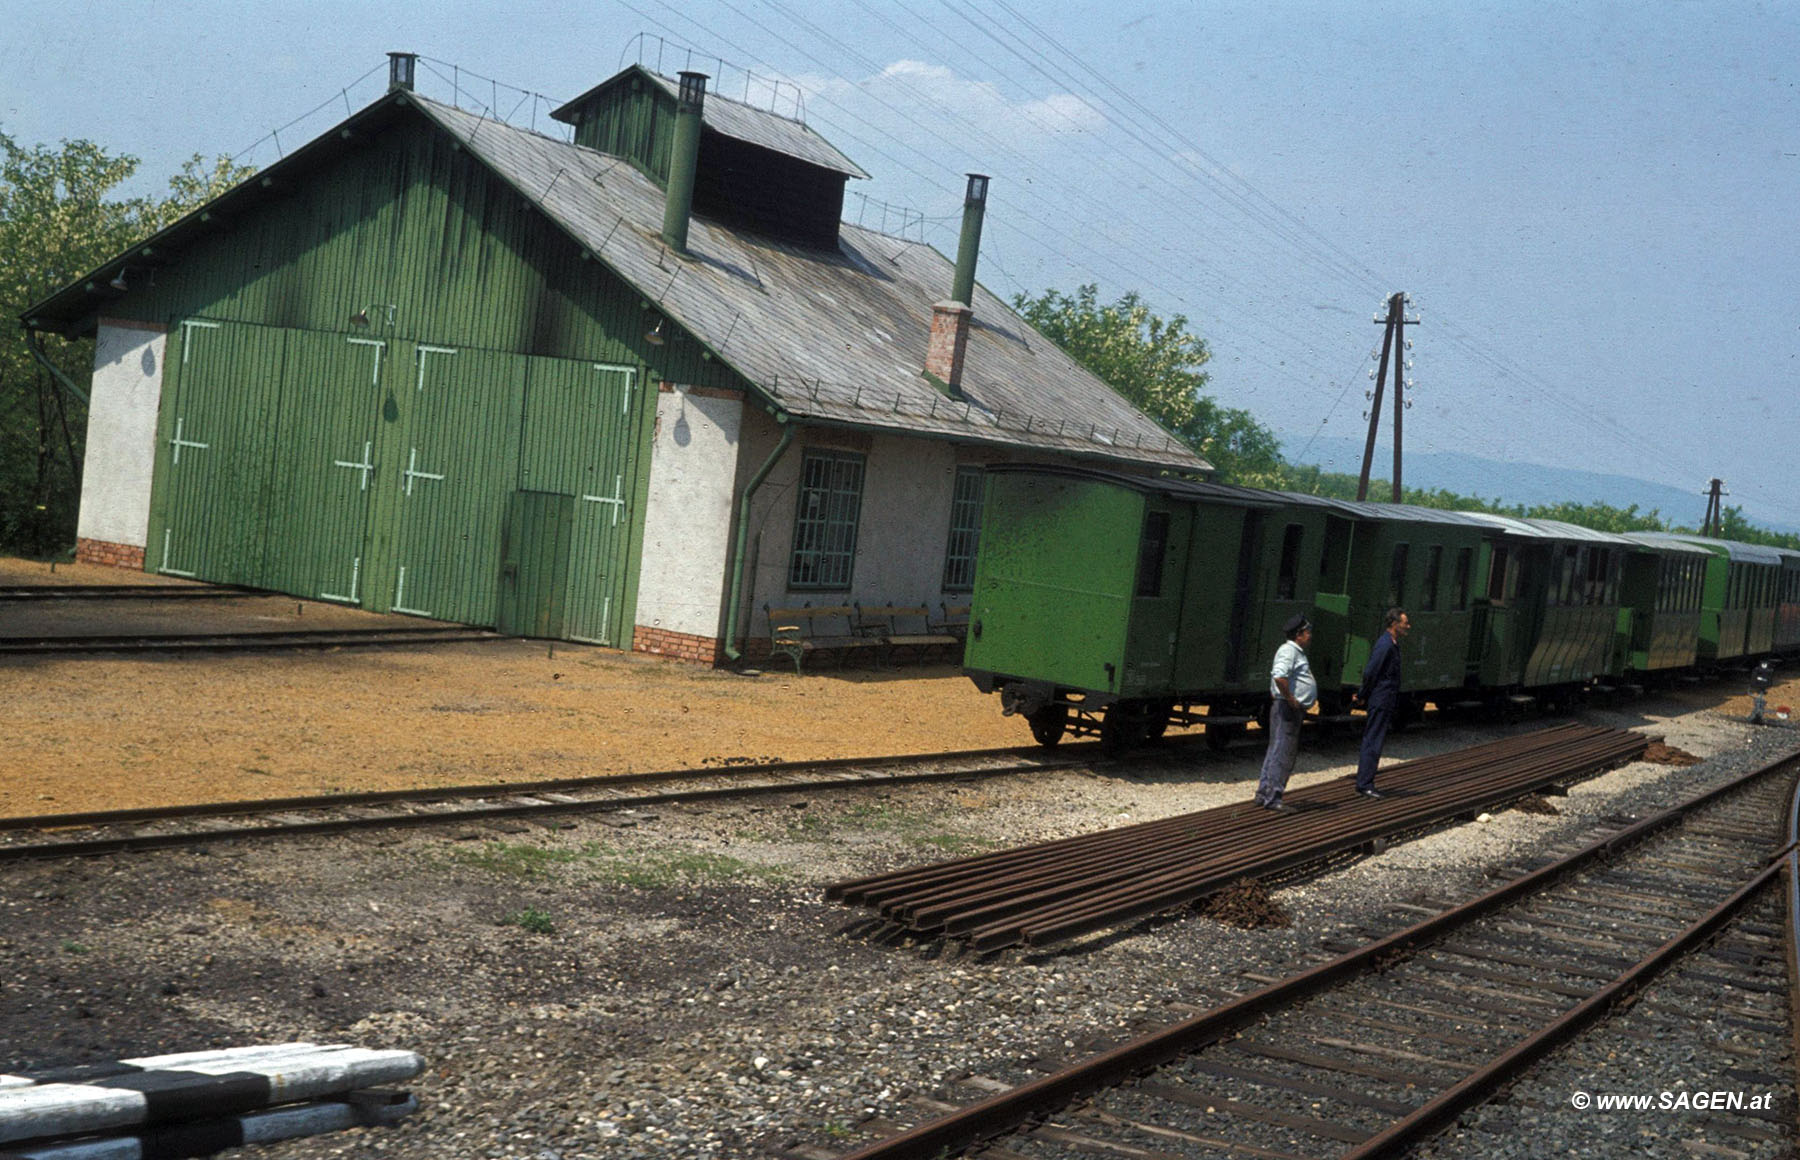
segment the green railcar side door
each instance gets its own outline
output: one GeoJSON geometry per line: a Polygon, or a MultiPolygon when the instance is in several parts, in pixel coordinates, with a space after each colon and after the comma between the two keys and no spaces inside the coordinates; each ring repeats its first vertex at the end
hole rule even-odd
{"type": "Polygon", "coordinates": [[[179,357],[173,360],[174,380],[161,416],[153,508],[146,559],[148,570],[228,584],[264,587],[264,546],[269,504],[269,461],[274,449],[287,332],[279,329],[188,318],[179,324],[179,357]]]}

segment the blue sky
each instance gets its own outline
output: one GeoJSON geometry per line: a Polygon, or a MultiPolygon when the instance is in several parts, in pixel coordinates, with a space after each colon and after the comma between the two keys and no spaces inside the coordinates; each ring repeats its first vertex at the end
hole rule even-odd
{"type": "Polygon", "coordinates": [[[136,192],[152,192],[193,153],[265,164],[299,144],[381,93],[387,50],[422,53],[421,90],[554,131],[545,100],[574,97],[632,60],[712,72],[715,89],[796,110],[874,176],[851,185],[850,216],[907,231],[954,253],[964,171],[994,175],[979,278],[1001,294],[1097,282],[1105,299],[1136,289],[1162,314],[1184,314],[1213,347],[1212,391],[1281,431],[1292,456],[1313,436],[1360,434],[1379,300],[1396,289],[1414,295],[1414,407],[1406,415],[1406,446],[1629,475],[1695,491],[1694,511],[1664,513],[1697,522],[1705,479],[1718,474],[1748,513],[1791,522],[1800,365],[1800,4],[1664,3],[1064,3],[946,0],[593,0],[584,4],[67,2],[53,7],[0,0],[0,130],[27,144],[81,137],[144,160],[136,192]]]}

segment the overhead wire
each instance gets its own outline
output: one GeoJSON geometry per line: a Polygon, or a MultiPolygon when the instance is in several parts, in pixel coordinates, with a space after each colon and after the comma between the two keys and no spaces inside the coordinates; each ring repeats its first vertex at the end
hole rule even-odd
{"type": "MultiPolygon", "coordinates": [[[[1015,231],[1022,237],[1055,252],[1072,266],[1083,265],[1074,256],[1045,242],[1045,237],[1068,236],[1062,225],[1051,221],[1021,202],[1012,201],[1006,194],[997,191],[992,195],[995,203],[1010,207],[1024,220],[1042,228],[1043,233],[1029,232],[1002,213],[991,218],[1001,229],[1015,231]]],[[[801,46],[746,14],[727,0],[721,0],[722,4],[813,64],[829,70],[832,66],[801,46]]],[[[960,197],[962,191],[949,189],[883,150],[871,147],[873,152],[891,161],[949,196],[960,197]]],[[[1072,243],[1098,262],[1105,264],[1118,260],[1113,256],[1092,246],[1077,234],[1072,243]]],[[[816,97],[860,124],[866,125],[878,132],[883,131],[825,93],[816,97]]],[[[675,30],[625,0],[620,0],[626,7],[673,34],[675,30]]],[[[664,2],[663,7],[711,35],[711,30],[694,18],[664,2]]],[[[1148,266],[1179,274],[1160,259],[1146,256],[1136,269],[1148,266]]],[[[891,138],[897,144],[933,164],[938,160],[899,138],[891,138]]],[[[876,95],[865,94],[898,116],[906,116],[904,112],[876,95]]],[[[1157,283],[1157,287],[1175,297],[1178,292],[1157,283]]],[[[1259,360],[1273,371],[1281,372],[1277,364],[1259,360]]],[[[861,141],[860,135],[845,133],[851,139],[861,141]]]]}
{"type": "MultiPolygon", "coordinates": [[[[1375,284],[1377,277],[1372,270],[1245,180],[1184,137],[1157,114],[1067,49],[1006,0],[992,0],[993,4],[1123,100],[1133,112],[1159,128],[1185,149],[1172,154],[1180,161],[1188,151],[1203,158],[1252,196],[1314,240],[1323,252],[1331,254],[1375,284]]],[[[1560,408],[1578,413],[1587,423],[1604,430],[1627,449],[1668,455],[1667,442],[1645,436],[1606,411],[1571,403],[1566,393],[1483,345],[1472,336],[1451,327],[1445,331],[1447,341],[1504,376],[1513,379],[1560,408]]],[[[939,2],[1000,45],[1004,43],[948,0],[939,2]]]]}

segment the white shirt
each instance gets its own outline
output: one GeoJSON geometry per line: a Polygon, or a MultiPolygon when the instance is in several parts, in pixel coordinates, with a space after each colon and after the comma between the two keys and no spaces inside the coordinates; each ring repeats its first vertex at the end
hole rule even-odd
{"type": "Polygon", "coordinates": [[[1317,700],[1318,688],[1305,652],[1294,640],[1288,640],[1282,644],[1275,655],[1271,673],[1270,696],[1278,701],[1284,698],[1281,690],[1275,682],[1277,678],[1288,678],[1290,690],[1302,709],[1309,708],[1317,700]]]}

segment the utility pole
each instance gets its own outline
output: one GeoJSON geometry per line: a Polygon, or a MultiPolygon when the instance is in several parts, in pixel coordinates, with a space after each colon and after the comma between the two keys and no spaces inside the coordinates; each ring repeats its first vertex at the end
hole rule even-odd
{"type": "Polygon", "coordinates": [[[1723,481],[1714,477],[1709,483],[1708,500],[1708,504],[1702,530],[1702,535],[1714,538],[1722,537],[1722,497],[1730,493],[1723,491],[1723,481]]]}
{"type": "Polygon", "coordinates": [[[1404,311],[1409,297],[1403,292],[1396,292],[1387,299],[1387,316],[1376,316],[1374,321],[1385,327],[1372,403],[1368,414],[1369,422],[1357,493],[1358,501],[1366,500],[1388,369],[1391,361],[1394,370],[1392,503],[1401,503],[1402,485],[1402,414],[1408,405],[1404,398],[1405,343],[1404,327],[1419,324],[1418,318],[1407,318],[1404,311]]]}

